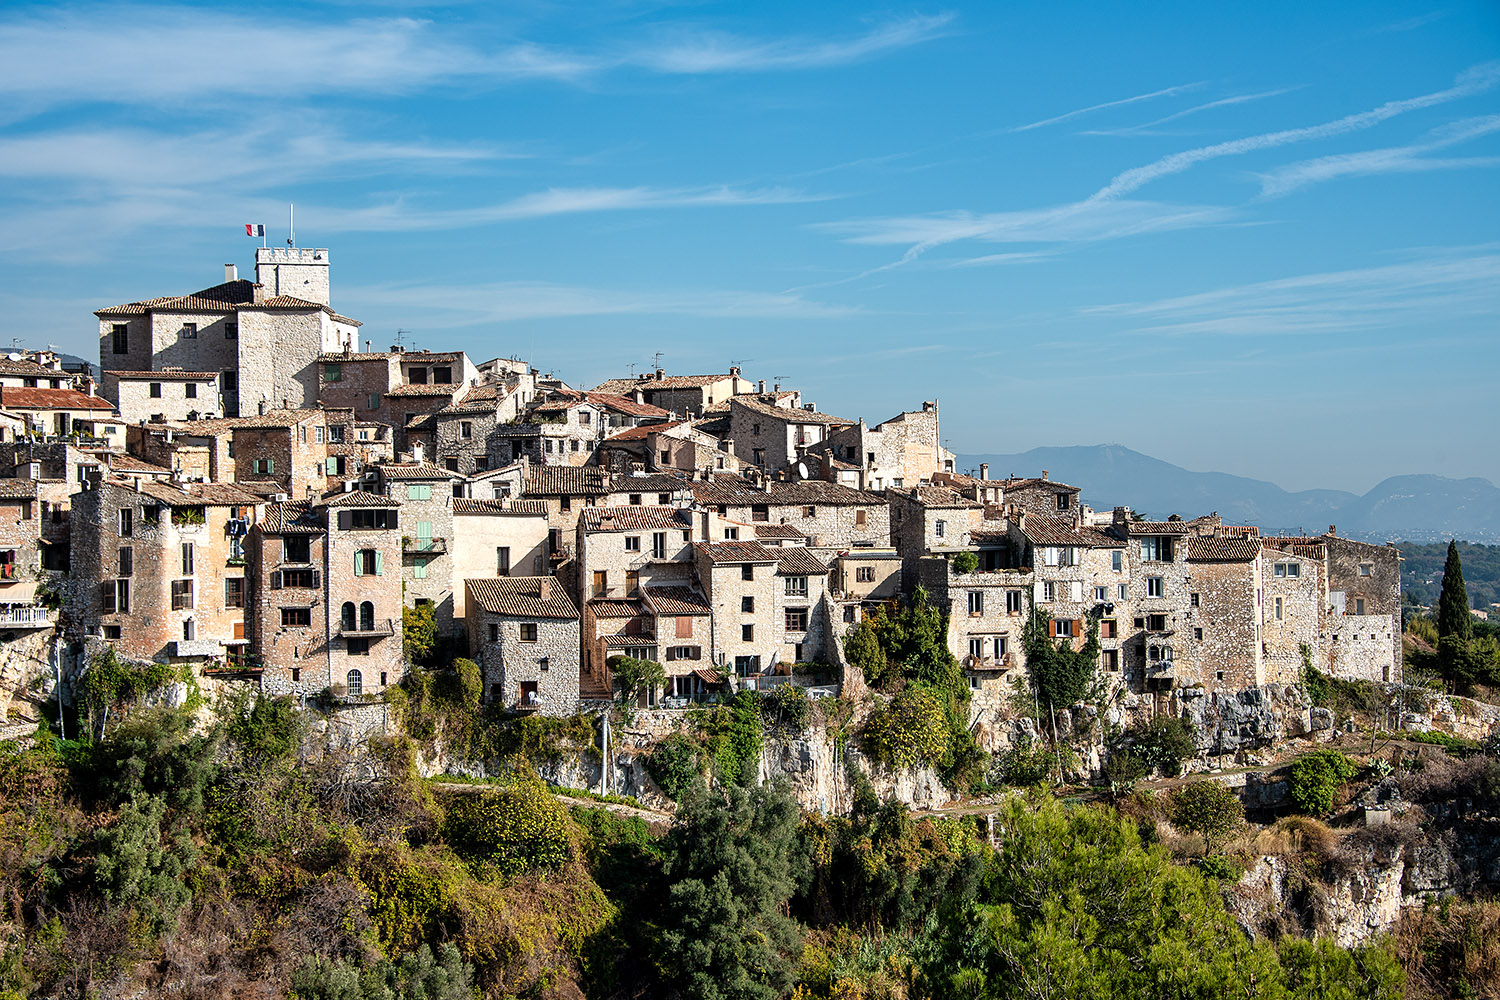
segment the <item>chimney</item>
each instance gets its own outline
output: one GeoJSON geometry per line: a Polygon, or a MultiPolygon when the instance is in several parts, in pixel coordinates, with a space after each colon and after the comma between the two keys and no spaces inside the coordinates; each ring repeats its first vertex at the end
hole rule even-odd
{"type": "Polygon", "coordinates": [[[550,598],[550,580],[546,577],[539,578],[539,597],[541,601],[548,601],[550,598]]]}
{"type": "Polygon", "coordinates": [[[781,384],[778,382],[773,384],[773,392],[780,392],[781,388],[781,384]]]}
{"type": "Polygon", "coordinates": [[[238,280],[237,265],[232,263],[226,263],[224,266],[224,278],[226,284],[238,280]]]}
{"type": "Polygon", "coordinates": [[[665,377],[665,372],[664,368],[659,367],[655,369],[655,377],[658,381],[665,377]]]}
{"type": "Polygon", "coordinates": [[[816,412],[816,407],[815,403],[804,403],[803,406],[803,410],[809,412],[816,412]]]}
{"type": "Polygon", "coordinates": [[[258,403],[258,411],[259,415],[266,415],[267,403],[266,399],[261,399],[258,403]]]}
{"type": "Polygon", "coordinates": [[[729,375],[736,378],[740,376],[741,370],[739,366],[731,366],[729,369],[729,375]]]}
{"type": "Polygon", "coordinates": [[[421,464],[423,460],[424,449],[422,442],[418,441],[412,444],[412,454],[414,462],[421,464]]]}
{"type": "Polygon", "coordinates": [[[1331,524],[1328,530],[1328,534],[1332,536],[1336,536],[1337,532],[1336,525],[1331,524]]]}
{"type": "Polygon", "coordinates": [[[988,463],[980,463],[979,470],[980,474],[979,479],[988,481],[989,477],[989,469],[990,467],[988,463]]]}
{"type": "Polygon", "coordinates": [[[1048,470],[1042,470],[1041,477],[1044,481],[1048,480],[1049,474],[1048,470]]]}
{"type": "Polygon", "coordinates": [[[757,392],[763,395],[766,391],[766,381],[762,379],[757,381],[757,392]]]}

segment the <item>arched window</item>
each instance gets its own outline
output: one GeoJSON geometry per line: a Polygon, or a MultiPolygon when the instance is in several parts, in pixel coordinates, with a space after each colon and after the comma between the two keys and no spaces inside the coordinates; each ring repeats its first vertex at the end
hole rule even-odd
{"type": "Polygon", "coordinates": [[[1162,648],[1161,657],[1162,661],[1171,661],[1173,658],[1173,651],[1171,646],[1167,645],[1162,648]]]}
{"type": "Polygon", "coordinates": [[[346,675],[346,684],[348,697],[357,697],[362,695],[362,675],[360,670],[356,669],[350,669],[346,675]]]}
{"type": "Polygon", "coordinates": [[[344,631],[353,631],[356,627],[356,605],[352,602],[344,602],[341,611],[341,626],[344,631]]]}
{"type": "Polygon", "coordinates": [[[1160,652],[1160,647],[1153,645],[1148,648],[1148,660],[1155,663],[1161,659],[1160,652]]]}
{"type": "Polygon", "coordinates": [[[360,628],[363,631],[374,631],[375,615],[374,606],[372,602],[366,601],[361,603],[359,610],[360,628]]]}

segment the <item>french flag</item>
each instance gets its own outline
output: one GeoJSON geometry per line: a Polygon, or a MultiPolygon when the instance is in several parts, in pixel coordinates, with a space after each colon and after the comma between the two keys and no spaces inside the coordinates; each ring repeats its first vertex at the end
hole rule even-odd
{"type": "Polygon", "coordinates": [[[254,237],[264,237],[265,233],[265,227],[261,224],[246,224],[245,227],[247,236],[254,237]]]}

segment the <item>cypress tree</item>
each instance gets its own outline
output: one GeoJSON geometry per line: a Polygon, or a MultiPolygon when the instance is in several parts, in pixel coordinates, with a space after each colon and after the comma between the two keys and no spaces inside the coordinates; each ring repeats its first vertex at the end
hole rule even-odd
{"type": "Polygon", "coordinates": [[[1473,623],[1463,576],[1461,561],[1455,540],[1450,540],[1445,566],[1441,592],[1438,604],[1438,630],[1440,638],[1452,636],[1466,642],[1472,639],[1473,623]]]}

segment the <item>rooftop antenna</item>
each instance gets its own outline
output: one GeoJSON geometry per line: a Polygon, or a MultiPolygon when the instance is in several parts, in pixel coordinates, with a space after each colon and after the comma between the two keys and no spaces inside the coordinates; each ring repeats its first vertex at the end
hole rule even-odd
{"type": "Polygon", "coordinates": [[[404,350],[405,344],[405,338],[408,333],[408,331],[398,328],[396,335],[396,345],[404,350]]]}
{"type": "Polygon", "coordinates": [[[294,205],[289,202],[289,234],[286,242],[289,247],[295,247],[294,209],[294,205]]]}
{"type": "Polygon", "coordinates": [[[661,359],[664,353],[658,350],[653,356],[653,368],[661,368],[661,359]]]}

